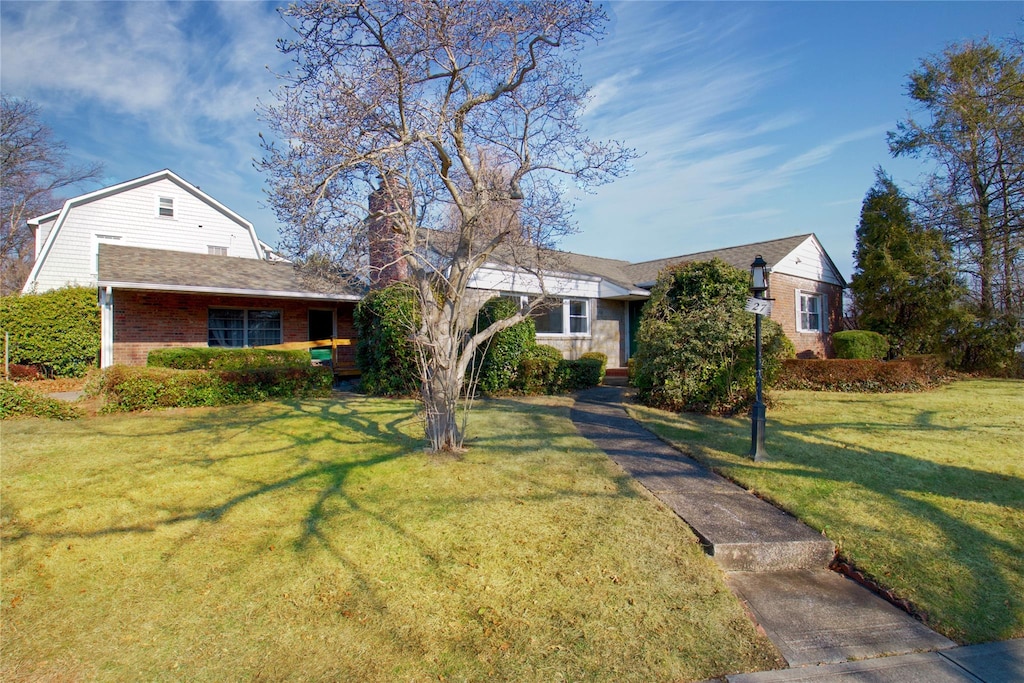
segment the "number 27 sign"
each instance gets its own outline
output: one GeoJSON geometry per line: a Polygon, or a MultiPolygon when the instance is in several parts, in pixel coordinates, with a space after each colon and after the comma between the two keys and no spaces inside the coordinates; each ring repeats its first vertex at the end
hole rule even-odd
{"type": "Polygon", "coordinates": [[[745,307],[745,311],[757,314],[758,315],[770,315],[772,308],[772,301],[767,299],[761,299],[752,297],[747,299],[745,307]]]}

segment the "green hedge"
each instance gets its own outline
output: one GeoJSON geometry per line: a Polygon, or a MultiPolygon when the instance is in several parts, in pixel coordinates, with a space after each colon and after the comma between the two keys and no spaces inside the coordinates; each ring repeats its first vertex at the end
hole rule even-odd
{"type": "Polygon", "coordinates": [[[10,340],[9,359],[11,363],[38,366],[49,376],[80,377],[97,364],[100,347],[100,312],[95,288],[75,287],[54,290],[41,294],[15,295],[0,298],[0,335],[7,331],[10,340]]]}
{"type": "Polygon", "coordinates": [[[416,350],[411,338],[419,324],[419,311],[416,293],[407,284],[398,283],[372,292],[358,303],[354,312],[354,323],[357,335],[356,362],[361,374],[361,387],[367,394],[386,396],[407,396],[419,392],[420,380],[416,350]]]}
{"type": "Polygon", "coordinates": [[[934,355],[923,355],[890,361],[851,359],[808,360],[794,359],[783,361],[781,376],[777,386],[783,389],[875,393],[910,392],[921,391],[947,382],[953,375],[947,369],[941,357],[934,355]]]}
{"type": "Polygon", "coordinates": [[[217,406],[261,401],[273,398],[289,398],[322,395],[329,393],[333,378],[330,369],[307,364],[302,366],[253,368],[242,370],[182,370],[159,367],[143,367],[113,366],[92,377],[86,388],[87,393],[103,397],[103,412],[120,412],[172,407],[217,406]]]}
{"type": "Polygon", "coordinates": [[[599,385],[603,380],[607,357],[603,354],[595,352],[588,353],[576,360],[565,360],[556,348],[545,345],[534,345],[525,351],[509,388],[518,393],[531,394],[555,394],[576,391],[599,385]]]}
{"type": "Polygon", "coordinates": [[[238,371],[260,369],[271,367],[302,367],[310,365],[310,355],[308,350],[298,350],[292,351],[268,349],[203,347],[177,347],[152,350],[147,356],[147,365],[151,367],[160,367],[184,370],[193,369],[206,369],[228,371],[238,371]]]}
{"type": "Polygon", "coordinates": [[[78,407],[66,402],[45,396],[31,389],[19,386],[12,382],[0,380],[0,419],[4,420],[31,417],[40,417],[61,420],[77,419],[82,416],[82,412],[78,407]]]}
{"type": "Polygon", "coordinates": [[[848,330],[834,333],[832,337],[833,343],[837,357],[841,359],[871,359],[880,360],[885,358],[889,351],[889,343],[883,335],[876,332],[864,330],[848,330]]]}

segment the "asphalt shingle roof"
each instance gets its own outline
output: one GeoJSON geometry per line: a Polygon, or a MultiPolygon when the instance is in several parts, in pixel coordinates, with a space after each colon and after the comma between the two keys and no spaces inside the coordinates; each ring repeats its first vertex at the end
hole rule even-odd
{"type": "Polygon", "coordinates": [[[143,248],[106,244],[100,244],[99,249],[99,284],[129,288],[180,291],[215,292],[295,298],[309,298],[318,297],[342,300],[354,300],[360,298],[364,292],[349,285],[340,285],[310,276],[291,263],[143,248]]]}
{"type": "Polygon", "coordinates": [[[641,286],[653,284],[659,273],[666,267],[688,262],[707,261],[717,258],[745,271],[749,269],[754,257],[760,254],[770,266],[774,266],[807,239],[811,233],[715,250],[713,250],[637,263],[628,265],[627,271],[633,283],[641,286]]]}

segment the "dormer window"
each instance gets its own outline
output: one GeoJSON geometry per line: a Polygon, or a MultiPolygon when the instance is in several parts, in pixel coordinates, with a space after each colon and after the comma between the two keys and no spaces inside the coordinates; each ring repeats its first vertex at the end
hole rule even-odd
{"type": "Polygon", "coordinates": [[[158,215],[161,217],[173,217],[174,213],[173,198],[164,197],[160,197],[158,203],[158,215]]]}

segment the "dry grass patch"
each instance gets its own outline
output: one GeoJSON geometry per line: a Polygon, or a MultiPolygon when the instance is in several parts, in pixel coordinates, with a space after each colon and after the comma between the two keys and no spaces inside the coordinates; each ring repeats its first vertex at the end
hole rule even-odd
{"type": "Polygon", "coordinates": [[[774,393],[780,404],[768,412],[767,448],[771,462],[753,464],[746,455],[750,445],[750,419],[720,419],[634,407],[630,411],[653,430],[727,476],[777,503],[838,543],[844,556],[897,596],[910,602],[930,626],[960,642],[978,642],[1024,637],[1024,456],[1024,382],[1009,380],[976,380],[959,382],[925,393],[883,395],[788,391],[774,393]]]}
{"type": "Polygon", "coordinates": [[[161,680],[314,679],[345,680],[700,680],[730,672],[769,668],[780,663],[770,644],[759,636],[685,526],[578,436],[568,418],[568,399],[484,402],[474,416],[472,449],[460,460],[436,460],[421,450],[422,432],[410,402],[363,399],[184,410],[56,423],[33,420],[3,425],[2,494],[3,679],[58,677],[161,680]]]}

